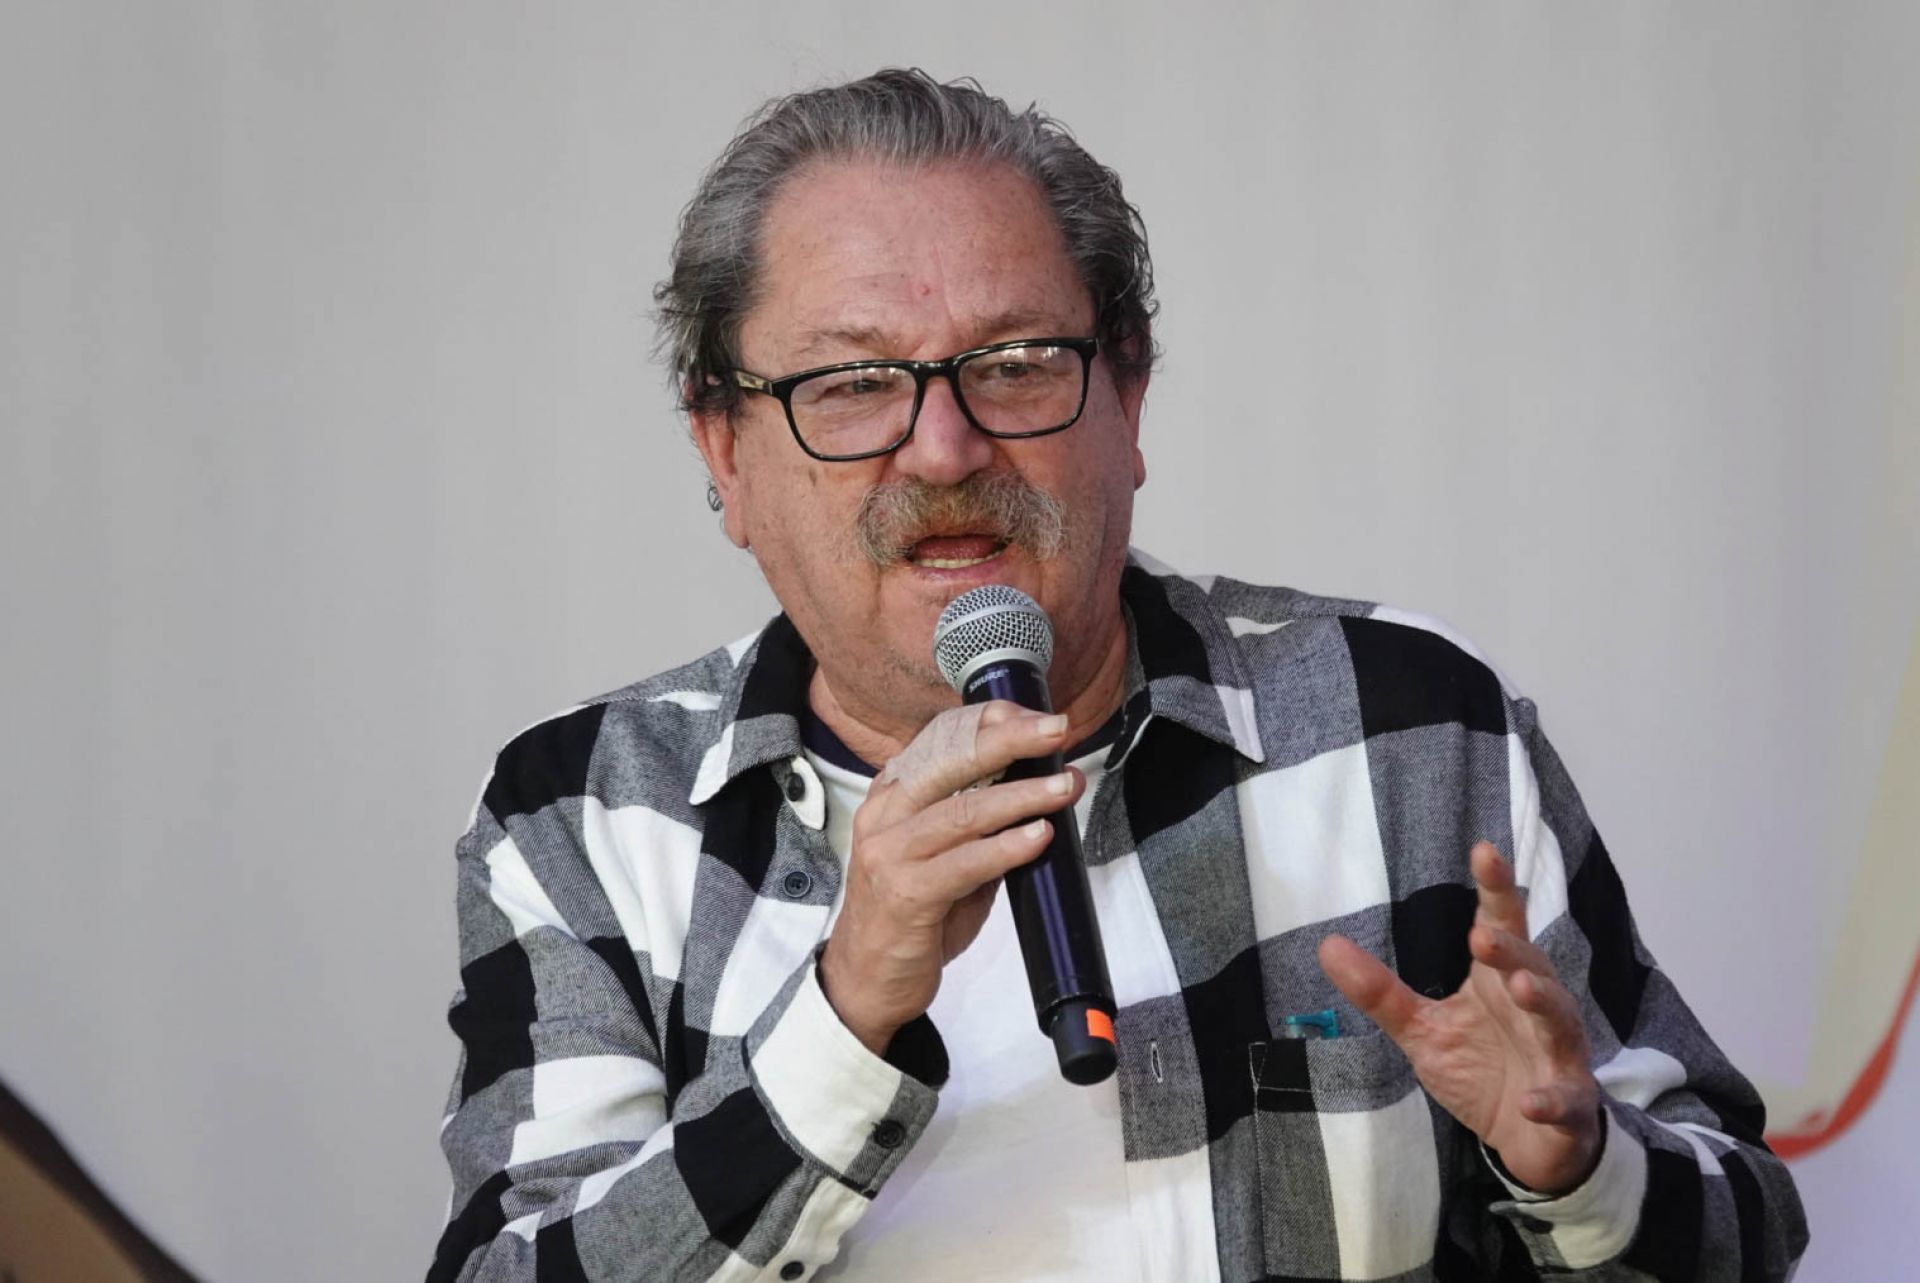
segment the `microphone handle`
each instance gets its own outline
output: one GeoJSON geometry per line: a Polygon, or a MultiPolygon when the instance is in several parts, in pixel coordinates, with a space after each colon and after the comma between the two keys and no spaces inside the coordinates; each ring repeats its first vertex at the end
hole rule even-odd
{"type": "MultiPolygon", "coordinates": [[[[1064,1078],[1081,1085],[1100,1082],[1112,1074],[1118,1061],[1112,1023],[1115,1007],[1105,956],[1099,935],[1074,812],[1070,806],[1048,817],[1054,830],[1042,855],[1005,875],[1005,885],[1041,1031],[1052,1038],[1064,1078]]],[[[968,680],[962,697],[968,704],[1003,698],[1038,711],[1053,711],[1045,676],[1031,664],[1007,659],[988,664],[968,680]]],[[[1010,780],[1047,776],[1065,770],[1060,753],[1013,763],[1002,778],[1010,780]]]]}

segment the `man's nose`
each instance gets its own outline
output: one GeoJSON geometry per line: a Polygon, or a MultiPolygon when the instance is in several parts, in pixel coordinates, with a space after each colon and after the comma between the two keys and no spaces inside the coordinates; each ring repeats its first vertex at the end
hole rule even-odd
{"type": "Polygon", "coordinates": [[[962,411],[948,378],[929,379],[910,440],[895,453],[896,467],[935,485],[954,485],[992,464],[996,442],[973,426],[962,411]]]}

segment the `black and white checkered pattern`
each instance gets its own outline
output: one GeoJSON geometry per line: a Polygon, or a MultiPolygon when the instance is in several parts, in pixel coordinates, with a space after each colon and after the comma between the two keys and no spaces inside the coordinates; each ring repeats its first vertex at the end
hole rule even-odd
{"type": "MultiPolygon", "coordinates": [[[[1137,553],[1122,586],[1133,641],[1123,721],[1084,838],[1114,985],[1130,1210],[1143,1278],[1155,1280],[1588,1278],[1780,1278],[1805,1247],[1805,1225],[1790,1178],[1761,1142],[1761,1105],[1638,943],[1619,879],[1529,704],[1435,623],[1372,605],[1169,573],[1137,553]],[[1425,1097],[1401,1054],[1323,978],[1314,949],[1336,929],[1378,954],[1418,991],[1443,996],[1463,980],[1475,898],[1465,856],[1481,837],[1507,851],[1528,894],[1529,926],[1583,1006],[1609,1108],[1601,1169],[1572,1195],[1543,1201],[1507,1183],[1467,1132],[1425,1097]],[[1343,1037],[1291,1038],[1286,1016],[1335,1010],[1343,1037]]],[[[825,801],[797,734],[812,659],[784,616],[744,642],[531,727],[502,750],[458,853],[463,988],[449,1015],[464,1051],[442,1134],[455,1188],[432,1279],[787,1279],[811,1277],[907,1151],[936,1107],[946,1054],[924,1017],[875,1059],[839,1024],[820,991],[813,965],[842,876],[824,833],[825,801]]]]}

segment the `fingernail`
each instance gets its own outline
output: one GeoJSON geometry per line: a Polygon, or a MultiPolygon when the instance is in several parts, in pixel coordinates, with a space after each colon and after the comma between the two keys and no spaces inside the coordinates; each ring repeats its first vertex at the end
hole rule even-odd
{"type": "Polygon", "coordinates": [[[1069,720],[1067,716],[1055,714],[1042,719],[1038,724],[1037,729],[1041,734],[1051,736],[1064,733],[1068,729],[1069,720]]]}
{"type": "Polygon", "coordinates": [[[1073,782],[1070,774],[1062,773],[1048,778],[1046,782],[1047,791],[1052,795],[1061,796],[1067,795],[1071,790],[1073,782]]]}
{"type": "Polygon", "coordinates": [[[1045,833],[1047,825],[1045,820],[1035,820],[1024,826],[1022,832],[1024,836],[1037,839],[1045,833]]]}

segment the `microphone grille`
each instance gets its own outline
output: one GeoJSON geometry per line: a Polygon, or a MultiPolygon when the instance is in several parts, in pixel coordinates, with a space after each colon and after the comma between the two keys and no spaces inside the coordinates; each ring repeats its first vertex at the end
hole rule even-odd
{"type": "Polygon", "coordinates": [[[990,584],[969,591],[954,599],[942,612],[934,632],[934,655],[943,677],[959,691],[979,659],[991,653],[1015,655],[1032,663],[1044,674],[1050,668],[1053,652],[1053,634],[1050,622],[1038,604],[1025,594],[1006,585],[990,584]]]}

